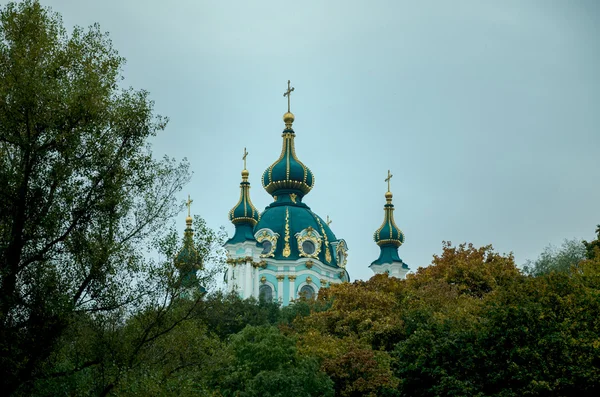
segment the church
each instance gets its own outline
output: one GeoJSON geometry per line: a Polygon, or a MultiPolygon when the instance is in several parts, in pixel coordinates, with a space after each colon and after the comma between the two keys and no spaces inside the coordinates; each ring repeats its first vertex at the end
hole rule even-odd
{"type": "MultiPolygon", "coordinates": [[[[288,110],[283,116],[282,149],[278,158],[266,168],[261,177],[262,185],[273,201],[260,213],[251,202],[249,172],[246,168],[246,159],[248,152],[244,149],[244,167],[241,172],[240,197],[227,216],[236,229],[224,246],[227,253],[227,270],[225,274],[226,292],[236,293],[242,298],[274,300],[285,306],[302,297],[310,299],[318,294],[319,290],[333,284],[351,281],[347,270],[348,256],[348,246],[345,240],[336,236],[330,227],[330,222],[312,211],[304,200],[315,184],[315,177],[312,171],[302,163],[295,151],[294,141],[297,136],[292,126],[296,116],[290,112],[290,97],[294,89],[288,80],[288,88],[284,94],[288,101],[288,110]]],[[[409,269],[398,255],[398,248],[404,243],[404,234],[395,223],[393,214],[394,208],[390,186],[391,174],[388,169],[386,200],[382,225],[374,232],[374,241],[380,248],[380,256],[369,265],[375,274],[386,273],[392,277],[404,278],[409,269]]],[[[188,199],[188,215],[182,251],[178,254],[175,263],[183,280],[193,279],[200,266],[199,262],[187,263],[186,258],[198,259],[189,252],[197,252],[191,238],[192,233],[188,199]]]]}

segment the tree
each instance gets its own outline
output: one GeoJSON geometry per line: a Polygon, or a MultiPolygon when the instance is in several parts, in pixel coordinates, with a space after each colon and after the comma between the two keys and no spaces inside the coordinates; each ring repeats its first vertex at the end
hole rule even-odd
{"type": "Polygon", "coordinates": [[[565,240],[559,249],[552,245],[548,245],[535,261],[528,260],[523,268],[525,273],[534,276],[538,276],[555,272],[564,272],[568,273],[584,259],[586,258],[586,249],[585,242],[575,239],[570,240],[565,240]]]}
{"type": "Polygon", "coordinates": [[[600,224],[596,227],[597,238],[591,242],[583,241],[584,247],[585,245],[587,259],[593,259],[597,257],[600,257],[600,224]]]}
{"type": "Polygon", "coordinates": [[[113,48],[107,35],[96,24],[87,30],[76,28],[68,36],[59,15],[32,0],[9,4],[0,9],[0,192],[0,359],[1,387],[4,392],[24,391],[29,381],[41,376],[42,367],[71,323],[84,313],[95,319],[129,311],[128,305],[155,301],[148,293],[150,284],[156,281],[155,263],[146,257],[148,245],[168,219],[178,211],[174,196],[189,178],[187,164],[168,159],[160,161],[153,158],[147,139],[165,128],[167,120],[153,114],[153,103],[146,92],[120,88],[121,71],[124,61],[113,48]]]}
{"type": "Polygon", "coordinates": [[[216,371],[214,387],[225,396],[267,396],[272,397],[283,396],[333,396],[333,382],[320,370],[316,360],[298,355],[294,340],[280,333],[276,327],[268,326],[248,326],[231,338],[229,349],[232,359],[231,364],[216,371]]]}

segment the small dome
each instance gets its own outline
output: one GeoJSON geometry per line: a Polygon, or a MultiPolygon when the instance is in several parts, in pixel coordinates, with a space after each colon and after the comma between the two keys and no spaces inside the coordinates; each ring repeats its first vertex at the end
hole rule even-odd
{"type": "Polygon", "coordinates": [[[250,184],[248,180],[249,173],[245,168],[242,172],[242,181],[240,184],[240,197],[238,203],[229,211],[229,219],[234,224],[249,224],[252,226],[256,225],[260,218],[260,214],[251,201],[249,192],[250,188],[250,184]]]}
{"type": "Polygon", "coordinates": [[[314,186],[314,174],[296,157],[294,142],[295,134],[291,126],[295,116],[289,112],[284,115],[284,120],[286,123],[286,128],[283,132],[283,143],[281,155],[271,166],[267,168],[263,174],[262,181],[263,186],[268,193],[274,196],[278,195],[280,191],[297,194],[301,197],[308,193],[314,186]]]}
{"type": "Polygon", "coordinates": [[[405,238],[403,233],[395,223],[393,215],[394,207],[392,203],[392,193],[388,191],[385,195],[386,199],[386,203],[384,206],[384,210],[385,214],[383,224],[374,232],[374,241],[380,246],[390,244],[398,247],[404,243],[405,238]]]}
{"type": "Polygon", "coordinates": [[[187,226],[184,233],[183,246],[175,257],[174,264],[179,271],[181,280],[184,286],[193,286],[196,279],[196,271],[202,268],[202,259],[193,241],[193,232],[191,218],[189,215],[186,219],[187,226]]]}

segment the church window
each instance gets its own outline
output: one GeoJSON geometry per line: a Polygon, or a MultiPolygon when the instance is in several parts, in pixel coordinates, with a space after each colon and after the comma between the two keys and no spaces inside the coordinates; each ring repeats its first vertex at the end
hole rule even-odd
{"type": "Polygon", "coordinates": [[[315,292],[312,286],[308,285],[304,285],[300,290],[300,297],[303,297],[307,299],[311,299],[314,297],[315,293],[315,292]]]}
{"type": "Polygon", "coordinates": [[[305,240],[302,244],[302,249],[305,254],[309,255],[313,255],[315,251],[315,243],[309,240],[305,240]]]}
{"type": "Polygon", "coordinates": [[[321,237],[316,230],[309,226],[305,229],[295,235],[296,239],[297,239],[298,249],[301,257],[317,258],[320,252],[321,248],[321,237]]]}
{"type": "Polygon", "coordinates": [[[264,301],[271,302],[273,299],[273,291],[270,285],[269,285],[264,284],[260,286],[259,291],[259,299],[264,301]]]}
{"type": "Polygon", "coordinates": [[[262,246],[262,250],[259,256],[263,258],[268,257],[274,257],[274,252],[279,234],[275,233],[271,230],[266,228],[264,228],[255,233],[256,241],[262,246]]]}
{"type": "Polygon", "coordinates": [[[264,240],[262,244],[263,249],[262,250],[261,254],[268,254],[271,252],[272,248],[273,245],[271,241],[267,240],[264,240]]]}

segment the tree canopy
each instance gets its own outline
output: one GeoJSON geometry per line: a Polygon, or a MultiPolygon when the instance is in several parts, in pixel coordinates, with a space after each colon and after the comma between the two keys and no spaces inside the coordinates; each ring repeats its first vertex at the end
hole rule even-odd
{"type": "Polygon", "coordinates": [[[67,34],[59,15],[31,0],[5,5],[0,11],[0,209],[0,365],[2,389],[9,393],[35,377],[74,318],[83,313],[93,313],[96,317],[124,309],[147,293],[146,284],[155,281],[152,263],[146,256],[149,241],[178,210],[175,195],[189,179],[188,164],[154,159],[147,139],[164,129],[168,119],[155,115],[147,91],[121,87],[121,72],[124,61],[113,48],[108,36],[96,25],[67,34]]]}

